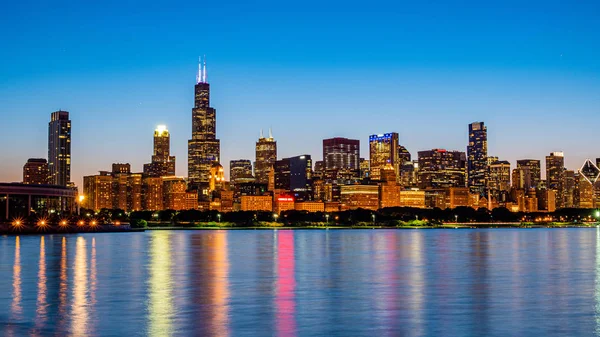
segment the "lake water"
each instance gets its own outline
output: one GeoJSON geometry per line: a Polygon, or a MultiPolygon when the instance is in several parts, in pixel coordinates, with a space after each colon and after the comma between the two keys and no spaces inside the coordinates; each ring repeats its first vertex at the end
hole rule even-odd
{"type": "Polygon", "coordinates": [[[459,229],[454,230],[308,230],[150,231],[143,233],[114,233],[0,237],[0,336],[392,336],[600,336],[600,229],[459,229]]]}

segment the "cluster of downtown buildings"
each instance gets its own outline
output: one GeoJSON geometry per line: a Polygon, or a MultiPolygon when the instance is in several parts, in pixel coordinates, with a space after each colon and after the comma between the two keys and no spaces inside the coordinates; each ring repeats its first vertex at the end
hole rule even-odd
{"type": "MultiPolygon", "coordinates": [[[[600,174],[600,159],[588,161],[577,172],[565,169],[563,152],[554,152],[545,157],[546,179],[541,178],[541,160],[519,159],[515,168],[508,162],[489,155],[487,149],[487,129],[483,122],[468,124],[469,142],[466,152],[435,149],[417,152],[417,159],[400,143],[397,132],[369,136],[369,159],[360,158],[360,140],[335,137],[323,140],[323,160],[314,162],[309,154],[277,159],[277,143],[270,130],[267,138],[261,133],[257,141],[254,162],[249,159],[230,160],[230,181],[225,181],[224,170],[221,164],[220,141],[216,136],[216,111],[210,104],[210,86],[206,77],[206,63],[199,65],[192,116],[192,136],[188,143],[188,178],[176,177],[175,172],[176,157],[170,155],[170,134],[165,126],[159,126],[154,132],[154,145],[151,160],[140,173],[132,172],[129,164],[114,163],[110,171],[84,177],[83,192],[85,209],[121,209],[126,211],[171,209],[175,210],[258,211],[280,212],[292,209],[313,212],[333,212],[360,208],[374,210],[387,207],[452,208],[462,206],[492,209],[500,206],[516,212],[553,211],[558,208],[593,208],[600,200],[595,186],[600,174]]],[[[55,118],[69,124],[69,133],[49,137],[49,161],[32,159],[24,166],[24,183],[69,186],[70,148],[70,122],[66,111],[52,113],[51,129],[55,118]],[[56,146],[55,141],[69,142],[69,147],[56,146]]]]}

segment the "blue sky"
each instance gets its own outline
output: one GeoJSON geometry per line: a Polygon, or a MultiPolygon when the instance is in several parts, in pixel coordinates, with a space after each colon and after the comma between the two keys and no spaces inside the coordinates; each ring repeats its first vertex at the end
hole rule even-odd
{"type": "Polygon", "coordinates": [[[600,111],[600,2],[508,1],[315,2],[311,1],[208,2],[58,1],[24,1],[6,3],[0,13],[0,111],[4,119],[3,144],[11,144],[0,149],[0,181],[19,181],[26,158],[47,156],[47,124],[50,112],[60,109],[70,110],[73,122],[73,180],[80,185],[82,176],[109,169],[112,162],[130,162],[137,172],[151,157],[153,127],[166,123],[172,135],[172,152],[177,158],[177,174],[187,176],[187,140],[191,135],[191,114],[197,57],[206,53],[212,105],[216,108],[223,163],[227,170],[230,159],[254,159],[254,144],[261,129],[273,128],[281,157],[307,153],[320,160],[322,139],[337,136],[361,139],[361,156],[368,158],[367,143],[368,134],[398,131],[401,142],[416,156],[417,151],[434,148],[466,150],[468,123],[483,120],[488,126],[489,154],[514,162],[521,157],[543,159],[550,151],[564,151],[568,168],[577,170],[585,158],[600,157],[597,139],[600,111]]]}

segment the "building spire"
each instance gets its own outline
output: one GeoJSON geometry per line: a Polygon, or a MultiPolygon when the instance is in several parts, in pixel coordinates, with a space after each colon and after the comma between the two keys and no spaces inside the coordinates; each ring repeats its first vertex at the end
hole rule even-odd
{"type": "Polygon", "coordinates": [[[197,84],[201,82],[202,78],[201,58],[202,57],[198,57],[198,69],[196,78],[196,82],[197,84]]]}
{"type": "Polygon", "coordinates": [[[204,55],[203,68],[203,76],[202,81],[203,83],[207,83],[207,78],[206,61],[206,55],[204,55]]]}

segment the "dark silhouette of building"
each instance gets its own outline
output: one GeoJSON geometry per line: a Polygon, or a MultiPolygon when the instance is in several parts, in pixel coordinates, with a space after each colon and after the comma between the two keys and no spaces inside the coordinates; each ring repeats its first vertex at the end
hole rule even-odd
{"type": "Polygon", "coordinates": [[[44,185],[48,184],[49,180],[49,172],[48,163],[46,159],[40,158],[30,158],[26,163],[23,168],[23,184],[44,185]]]}
{"type": "Polygon", "coordinates": [[[60,110],[51,114],[51,121],[49,122],[48,155],[49,183],[53,185],[63,186],[67,186],[70,181],[71,153],[71,122],[69,118],[69,112],[60,110]]]}

